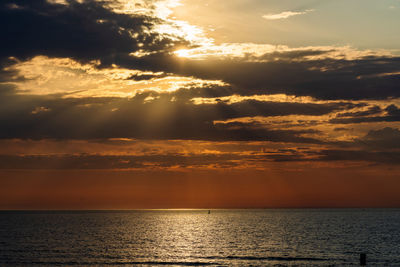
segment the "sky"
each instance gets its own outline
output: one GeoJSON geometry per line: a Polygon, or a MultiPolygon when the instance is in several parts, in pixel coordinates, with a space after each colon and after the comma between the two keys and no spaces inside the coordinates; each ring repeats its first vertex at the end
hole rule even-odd
{"type": "Polygon", "coordinates": [[[0,209],[153,209],[176,208],[291,208],[314,207],[400,207],[400,27],[400,0],[394,0],[203,0],[3,0],[0,4],[0,179],[0,209]]]}

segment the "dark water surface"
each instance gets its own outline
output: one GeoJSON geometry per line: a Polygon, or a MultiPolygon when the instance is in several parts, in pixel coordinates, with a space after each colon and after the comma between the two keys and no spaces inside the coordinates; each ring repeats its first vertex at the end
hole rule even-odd
{"type": "Polygon", "coordinates": [[[199,266],[203,265],[220,266],[342,266],[359,265],[359,252],[366,252],[369,263],[373,266],[400,266],[400,209],[380,210],[337,209],[333,210],[309,209],[302,210],[212,210],[211,215],[204,210],[178,211],[77,212],[0,212],[0,266],[46,265],[50,266],[91,265],[144,265],[199,266]]]}

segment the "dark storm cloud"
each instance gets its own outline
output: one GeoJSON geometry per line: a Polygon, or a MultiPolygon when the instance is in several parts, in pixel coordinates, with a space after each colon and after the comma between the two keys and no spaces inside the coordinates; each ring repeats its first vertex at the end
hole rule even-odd
{"type": "Polygon", "coordinates": [[[392,104],[393,105],[390,105],[385,109],[387,112],[389,116],[399,116],[400,118],[400,110],[396,105],[392,104]]]}
{"type": "Polygon", "coordinates": [[[285,56],[273,61],[263,62],[249,62],[245,60],[220,60],[198,61],[184,60],[173,69],[174,65],[165,64],[164,68],[182,75],[191,75],[207,79],[221,79],[238,89],[237,93],[241,95],[268,94],[274,94],[278,93],[301,96],[310,96],[320,99],[328,100],[341,99],[355,100],[370,99],[385,99],[391,97],[400,97],[400,75],[392,74],[400,71],[400,58],[368,57],[356,60],[325,59],[315,60],[300,60],[304,57],[289,52],[285,56]]]}
{"type": "Polygon", "coordinates": [[[338,114],[337,117],[362,117],[379,114],[380,112],[381,114],[382,110],[379,106],[372,106],[367,109],[368,110],[363,111],[353,112],[347,112],[338,114]]]}
{"type": "Polygon", "coordinates": [[[298,151],[300,150],[270,152],[263,154],[256,153],[252,154],[229,153],[219,154],[165,154],[143,155],[138,156],[132,155],[103,155],[85,154],[73,155],[69,154],[59,155],[0,155],[0,169],[107,169],[170,168],[228,168],[243,167],[246,163],[250,166],[261,166],[269,162],[332,162],[336,161],[349,162],[354,161],[361,162],[397,165],[400,159],[400,151],[375,151],[353,150],[326,149],[321,151],[312,150],[306,151],[298,151]]]}
{"type": "Polygon", "coordinates": [[[400,75],[395,73],[400,73],[400,57],[369,56],[354,60],[335,59],[330,58],[310,60],[304,57],[315,55],[324,55],[331,51],[288,51],[269,54],[259,58],[246,57],[238,59],[221,59],[215,60],[211,59],[203,60],[180,59],[168,54],[155,54],[140,59],[122,58],[118,61],[121,66],[128,68],[136,68],[155,71],[161,71],[186,76],[192,76],[204,79],[219,80],[229,83],[234,90],[234,93],[242,96],[260,94],[283,94],[301,96],[311,96],[318,99],[327,100],[364,100],[383,99],[400,97],[400,75]],[[259,62],[253,59],[266,60],[259,62]]]}
{"type": "Polygon", "coordinates": [[[339,128],[334,128],[334,131],[351,131],[354,129],[350,128],[338,127],[339,128]]]}
{"type": "MultiPolygon", "coordinates": [[[[142,15],[117,14],[105,6],[104,2],[87,0],[82,2],[70,0],[67,5],[52,4],[44,0],[7,0],[0,2],[0,83],[26,79],[11,67],[17,60],[27,60],[38,55],[72,58],[81,62],[100,60],[103,66],[113,64],[130,69],[150,70],[159,73],[135,75],[128,79],[139,81],[160,78],[171,74],[225,81],[229,86],[194,87],[170,93],[144,92],[131,99],[107,98],[65,98],[61,95],[37,96],[16,94],[17,90],[23,90],[4,83],[0,85],[0,138],[50,138],[69,139],[118,138],[208,140],[222,141],[229,140],[265,140],[277,142],[318,143],[323,141],[307,136],[314,136],[319,132],[306,130],[273,130],[268,127],[249,122],[214,123],[220,121],[246,117],[300,115],[320,116],[344,110],[329,123],[349,124],[365,122],[400,121],[400,112],[398,106],[392,105],[383,110],[377,106],[371,106],[368,110],[357,112],[346,111],[366,104],[354,104],[344,100],[383,99],[400,96],[400,58],[373,56],[350,60],[323,57],[333,50],[309,49],[269,53],[259,58],[248,54],[244,58],[196,60],[178,58],[170,53],[179,44],[188,44],[183,40],[177,40],[158,34],[152,30],[153,26],[162,23],[159,19],[142,15]],[[196,105],[189,100],[195,97],[218,98],[235,94],[242,96],[272,94],[311,96],[321,100],[343,99],[342,103],[327,103],[323,104],[266,102],[253,100],[247,100],[231,104],[218,99],[216,104],[204,104],[196,105]],[[148,55],[138,59],[128,54],[139,51],[152,52],[148,55]],[[160,98],[146,103],[148,96],[160,98]],[[310,60],[310,56],[320,58],[310,60]]],[[[297,126],[312,126],[319,122],[299,120],[297,126]]]]}
{"type": "Polygon", "coordinates": [[[398,165],[400,161],[400,151],[375,151],[357,150],[353,150],[329,149],[331,150],[314,151],[304,154],[295,153],[291,154],[281,154],[269,155],[265,157],[265,160],[272,160],[276,162],[327,162],[338,161],[349,162],[353,161],[360,162],[376,163],[383,164],[398,165]]]}
{"type": "Polygon", "coordinates": [[[365,147],[373,149],[400,149],[400,130],[395,128],[387,127],[382,129],[369,131],[367,135],[362,138],[356,140],[356,143],[365,147]]]}
{"type": "Polygon", "coordinates": [[[152,26],[159,20],[142,15],[136,15],[118,14],[105,7],[101,1],[87,0],[81,3],[74,0],[69,0],[67,5],[57,4],[52,4],[45,0],[5,0],[0,3],[0,31],[1,35],[0,52],[0,59],[5,59],[9,57],[14,57],[24,60],[37,55],[45,55],[51,57],[69,57],[80,61],[101,60],[101,64],[108,64],[117,63],[118,58],[128,57],[130,53],[140,50],[160,52],[179,42],[157,34],[152,31],[152,26]]]}
{"type": "Polygon", "coordinates": [[[234,167],[240,164],[237,160],[244,159],[240,155],[228,154],[216,155],[212,154],[196,155],[184,155],[176,154],[140,156],[89,155],[83,154],[81,155],[30,155],[24,156],[0,155],[0,169],[125,169],[148,168],[148,162],[154,168],[183,167],[206,167],[210,165],[226,168],[234,167]]]}
{"type": "Polygon", "coordinates": [[[374,113],[378,114],[383,111],[376,107],[372,107],[368,111],[364,112],[350,113],[346,113],[347,115],[352,117],[346,118],[341,118],[344,116],[339,116],[333,119],[329,120],[329,123],[338,124],[348,124],[365,123],[388,122],[393,122],[400,121],[400,109],[395,105],[391,105],[383,110],[387,113],[383,115],[373,116],[366,116],[369,115],[373,115],[374,113]]]}
{"type": "Polygon", "coordinates": [[[58,96],[45,96],[17,95],[12,87],[1,86],[0,91],[0,138],[30,138],[34,139],[49,138],[69,139],[119,138],[164,139],[225,140],[264,140],[292,142],[319,143],[320,141],[310,138],[305,138],[302,134],[313,134],[317,131],[301,130],[272,130],[256,123],[215,123],[215,121],[222,121],[244,117],[266,116],[303,115],[322,115],[339,110],[352,108],[356,105],[349,103],[332,103],[322,104],[265,102],[250,100],[230,104],[222,102],[215,104],[203,104],[197,105],[184,99],[172,101],[174,95],[170,93],[159,95],[160,98],[146,103],[147,94],[130,99],[112,98],[62,98],[58,96]]]}
{"type": "MultiPolygon", "coordinates": [[[[67,5],[52,4],[44,0],[3,0],[0,5],[0,30],[1,34],[0,53],[0,81],[9,80],[17,74],[5,72],[3,62],[10,57],[26,60],[37,55],[45,55],[51,57],[67,57],[83,62],[99,59],[103,67],[113,64],[126,68],[155,71],[208,79],[223,80],[231,85],[234,93],[239,95],[272,94],[280,93],[299,96],[310,96],[320,99],[345,99],[349,100],[372,99],[386,99],[392,97],[400,97],[400,74],[400,57],[371,56],[348,60],[323,57],[336,49],[307,49],[269,53],[259,58],[248,54],[244,58],[196,60],[178,58],[171,53],[179,47],[189,46],[188,42],[178,38],[159,34],[152,30],[154,25],[161,23],[160,19],[143,15],[118,14],[106,7],[104,2],[88,0],[81,3],[74,0],[69,0],[67,5]],[[130,53],[138,51],[149,52],[147,56],[140,58],[130,56],[130,53]],[[311,60],[310,56],[319,58],[311,60]]],[[[155,78],[154,74],[130,77],[135,80],[145,80],[155,78]]]]}
{"type": "MultiPolygon", "coordinates": [[[[217,98],[234,95],[239,91],[229,86],[225,86],[209,85],[211,86],[198,87],[182,88],[170,94],[172,98],[173,97],[182,101],[189,101],[194,98],[200,97],[205,98],[217,98]]],[[[160,93],[152,91],[148,91],[141,94],[143,95],[136,95],[137,97],[150,96],[159,96],[160,93]]],[[[221,101],[218,98],[217,101],[221,101]]]]}
{"type": "Polygon", "coordinates": [[[319,161],[356,161],[371,162],[385,164],[393,164],[398,165],[400,161],[400,130],[396,128],[388,127],[376,130],[370,130],[366,135],[351,142],[346,142],[334,144],[338,149],[326,149],[319,151],[313,151],[315,158],[311,160],[319,161]],[[347,149],[339,149],[341,147],[347,149]]]}
{"type": "Polygon", "coordinates": [[[391,152],[389,151],[376,151],[350,150],[325,150],[320,152],[320,156],[316,161],[361,161],[378,163],[387,164],[399,164],[400,160],[400,152],[396,151],[391,152]]]}
{"type": "MultiPolygon", "coordinates": [[[[189,45],[183,40],[175,40],[165,35],[161,36],[152,30],[153,26],[161,23],[160,19],[143,15],[118,14],[107,8],[103,2],[90,0],[80,2],[69,0],[67,5],[52,4],[44,0],[3,0],[0,5],[0,29],[2,42],[0,44],[0,62],[12,56],[24,60],[39,55],[45,55],[51,57],[68,57],[81,61],[100,60],[104,67],[114,63],[125,68],[158,71],[202,78],[222,80],[231,84],[238,95],[271,94],[281,93],[300,96],[312,96],[319,99],[385,99],[391,97],[400,97],[400,75],[396,74],[400,71],[400,57],[371,56],[352,60],[324,58],[324,54],[331,53],[335,48],[330,50],[306,49],[295,51],[285,51],[266,54],[258,58],[248,55],[241,59],[199,60],[180,59],[169,53],[179,45],[189,45]],[[141,58],[136,58],[128,55],[139,50],[154,53],[141,58]],[[317,56],[321,59],[309,60],[313,56],[317,56]],[[254,58],[263,62],[253,62],[254,58]]],[[[131,77],[136,80],[144,80],[154,78],[153,74],[131,77]]],[[[0,74],[0,80],[6,80],[11,74],[4,71],[4,66],[0,66],[3,70],[0,74]]]]}
{"type": "Polygon", "coordinates": [[[126,169],[149,168],[149,163],[151,164],[150,168],[196,168],[229,168],[240,167],[244,164],[264,164],[268,162],[299,161],[306,161],[303,154],[297,153],[293,151],[295,153],[281,152],[277,152],[274,154],[256,155],[247,155],[231,153],[215,154],[165,154],[136,156],[132,155],[93,155],[89,154],[71,155],[0,155],[0,169],[126,169]]]}
{"type": "Polygon", "coordinates": [[[270,130],[266,129],[255,123],[246,123],[234,122],[232,123],[216,124],[215,126],[216,130],[215,134],[217,139],[213,140],[222,141],[265,141],[278,142],[301,143],[306,143],[319,144],[324,142],[315,138],[305,137],[301,136],[304,134],[316,134],[320,132],[313,130],[270,130]]]}
{"type": "Polygon", "coordinates": [[[128,80],[133,80],[137,81],[150,80],[156,78],[161,78],[166,77],[169,75],[167,74],[161,73],[163,74],[139,74],[133,75],[128,78],[128,80]]]}
{"type": "Polygon", "coordinates": [[[259,60],[272,61],[285,61],[302,60],[306,60],[308,56],[309,57],[314,56],[322,56],[326,54],[326,53],[333,52],[333,50],[325,50],[321,51],[315,50],[299,50],[295,51],[285,51],[269,53],[264,55],[260,57],[253,57],[249,55],[246,57],[249,59],[259,60]]]}

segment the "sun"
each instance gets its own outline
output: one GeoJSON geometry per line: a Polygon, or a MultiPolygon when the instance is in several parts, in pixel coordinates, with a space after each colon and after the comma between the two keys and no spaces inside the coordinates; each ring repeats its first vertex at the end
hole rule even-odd
{"type": "Polygon", "coordinates": [[[188,58],[192,56],[190,50],[188,49],[180,49],[182,50],[178,50],[173,53],[177,56],[180,57],[188,58]]]}

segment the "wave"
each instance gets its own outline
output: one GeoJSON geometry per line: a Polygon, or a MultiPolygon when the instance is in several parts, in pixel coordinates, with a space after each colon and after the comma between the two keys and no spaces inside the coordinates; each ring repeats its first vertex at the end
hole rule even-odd
{"type": "Polygon", "coordinates": [[[238,260],[259,261],[329,261],[329,259],[322,258],[302,257],[291,257],[271,256],[267,257],[249,256],[229,256],[223,257],[215,256],[212,256],[208,257],[203,257],[201,258],[208,259],[217,259],[238,260]]]}
{"type": "Polygon", "coordinates": [[[196,262],[175,262],[153,261],[143,261],[138,262],[134,261],[124,262],[92,262],[70,261],[64,262],[46,261],[42,261],[20,262],[14,262],[8,261],[10,262],[0,262],[1,263],[23,265],[52,265],[50,266],[57,265],[64,265],[69,266],[76,265],[80,266],[85,265],[97,265],[95,266],[104,265],[151,265],[158,266],[156,265],[165,266],[171,265],[176,266],[201,266],[214,265],[218,265],[218,263],[196,262]]]}

